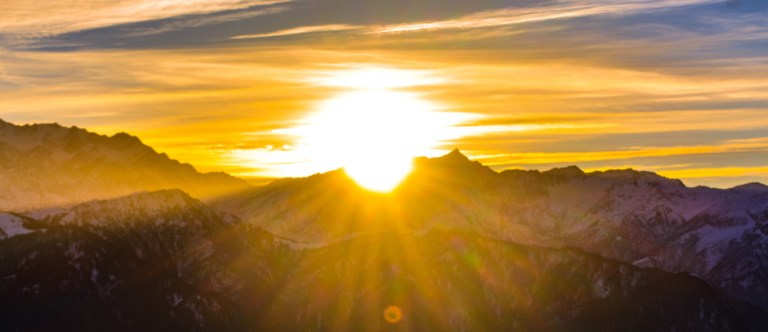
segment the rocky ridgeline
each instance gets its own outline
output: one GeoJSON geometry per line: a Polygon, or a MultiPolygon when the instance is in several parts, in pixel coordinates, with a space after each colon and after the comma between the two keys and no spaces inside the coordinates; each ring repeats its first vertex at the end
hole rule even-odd
{"type": "Polygon", "coordinates": [[[179,163],[145,145],[136,137],[121,133],[109,137],[91,133],[76,127],[63,127],[56,124],[42,124],[18,126],[0,120],[0,211],[27,211],[50,207],[68,206],[91,200],[116,198],[140,191],[152,191],[164,189],[181,189],[198,198],[207,198],[245,190],[252,187],[247,183],[224,173],[199,173],[191,165],[179,163]]]}

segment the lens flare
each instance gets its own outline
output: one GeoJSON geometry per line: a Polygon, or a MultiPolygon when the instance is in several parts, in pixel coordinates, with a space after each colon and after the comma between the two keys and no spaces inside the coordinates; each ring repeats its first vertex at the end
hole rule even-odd
{"type": "Polygon", "coordinates": [[[398,307],[393,305],[386,308],[384,312],[384,317],[387,322],[391,323],[395,323],[399,322],[402,318],[403,314],[401,309],[398,307]]]}

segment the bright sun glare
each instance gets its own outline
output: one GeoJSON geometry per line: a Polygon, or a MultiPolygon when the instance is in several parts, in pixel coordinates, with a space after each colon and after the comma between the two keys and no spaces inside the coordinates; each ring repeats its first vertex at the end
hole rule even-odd
{"type": "Polygon", "coordinates": [[[321,126],[321,131],[313,135],[318,145],[330,147],[338,150],[330,153],[338,160],[344,160],[344,168],[348,175],[354,179],[362,186],[375,191],[389,192],[411,171],[411,161],[413,150],[410,144],[420,145],[418,134],[419,124],[423,123],[423,118],[430,105],[408,94],[389,91],[366,90],[351,92],[331,100],[324,105],[325,110],[318,113],[317,121],[321,126]]]}
{"type": "Polygon", "coordinates": [[[438,112],[439,107],[416,94],[394,89],[417,85],[433,84],[439,81],[417,72],[375,68],[349,71],[335,74],[320,81],[322,85],[348,88],[345,92],[320,104],[318,110],[307,118],[304,125],[279,131],[301,137],[300,143],[306,146],[305,152],[311,151],[309,158],[316,164],[343,167],[348,175],[362,186],[372,191],[389,192],[399,185],[412,169],[412,157],[426,155],[443,140],[451,138],[450,127],[466,119],[466,114],[438,112]]]}

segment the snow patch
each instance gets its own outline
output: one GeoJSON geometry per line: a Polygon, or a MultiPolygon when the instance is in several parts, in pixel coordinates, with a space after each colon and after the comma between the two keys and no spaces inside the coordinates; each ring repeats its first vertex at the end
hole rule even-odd
{"type": "Polygon", "coordinates": [[[36,231],[24,227],[24,220],[20,217],[12,214],[6,213],[0,213],[0,239],[5,239],[13,237],[17,235],[26,234],[31,233],[36,231]]]}

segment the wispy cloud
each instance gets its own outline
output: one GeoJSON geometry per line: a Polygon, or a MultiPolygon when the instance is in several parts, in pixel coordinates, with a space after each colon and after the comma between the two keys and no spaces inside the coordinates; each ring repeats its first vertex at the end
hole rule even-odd
{"type": "Polygon", "coordinates": [[[389,33],[425,30],[478,28],[500,26],[551,20],[598,15],[614,14],[627,15],[645,11],[709,3],[722,2],[719,0],[647,0],[643,1],[604,1],[600,3],[577,1],[562,1],[557,5],[528,9],[506,9],[473,14],[460,19],[454,20],[385,26],[374,30],[374,33],[389,33]]]}
{"type": "Polygon", "coordinates": [[[348,30],[360,29],[361,27],[357,26],[345,25],[340,24],[338,25],[329,25],[313,26],[301,27],[277,31],[275,32],[259,34],[243,35],[239,36],[231,37],[231,39],[247,39],[260,38],[282,36],[302,34],[308,33],[321,32],[341,31],[348,30]]]}
{"type": "Polygon", "coordinates": [[[148,0],[96,0],[92,1],[70,0],[5,0],[0,3],[0,34],[22,38],[51,36],[71,32],[110,26],[186,15],[205,14],[287,2],[287,0],[166,0],[162,1],[148,0]]]}
{"type": "Polygon", "coordinates": [[[280,13],[289,8],[277,6],[263,9],[228,12],[223,14],[194,17],[184,17],[161,24],[157,26],[149,27],[123,28],[120,34],[120,38],[141,36],[153,34],[159,34],[165,32],[187,28],[191,28],[233,21],[237,21],[252,18],[257,16],[280,13]]]}

